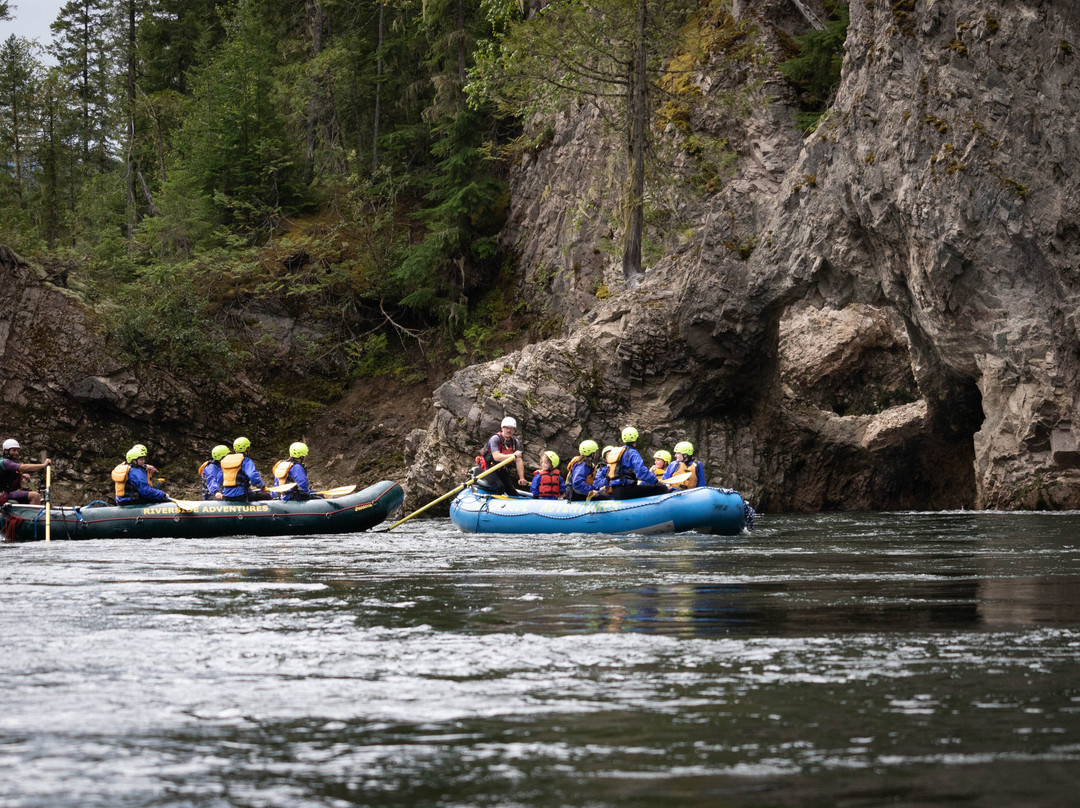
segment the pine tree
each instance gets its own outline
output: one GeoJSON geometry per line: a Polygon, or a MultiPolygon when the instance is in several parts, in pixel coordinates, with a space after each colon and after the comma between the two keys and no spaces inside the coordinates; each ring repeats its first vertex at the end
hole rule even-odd
{"type": "Polygon", "coordinates": [[[632,280],[643,271],[641,247],[643,235],[647,157],[651,132],[650,122],[663,80],[670,68],[665,60],[694,4],[685,0],[555,0],[526,20],[515,2],[493,3],[493,20],[501,33],[483,49],[469,89],[474,98],[494,98],[504,109],[526,119],[539,110],[557,110],[569,103],[594,105],[613,120],[616,129],[622,131],[628,180],[624,192],[625,215],[622,268],[625,279],[632,280]]]}
{"type": "Polygon", "coordinates": [[[36,126],[34,105],[37,95],[39,65],[33,54],[33,44],[26,39],[17,37],[13,33],[0,47],[0,145],[3,165],[11,172],[11,183],[18,206],[22,207],[24,186],[28,169],[29,139],[36,126]]]}
{"type": "Polygon", "coordinates": [[[68,0],[51,26],[54,36],[51,50],[73,85],[80,109],[78,130],[83,172],[90,171],[92,152],[94,168],[104,171],[110,164],[110,143],[114,135],[111,106],[115,65],[112,56],[115,51],[116,35],[115,23],[107,0],[68,0]]]}

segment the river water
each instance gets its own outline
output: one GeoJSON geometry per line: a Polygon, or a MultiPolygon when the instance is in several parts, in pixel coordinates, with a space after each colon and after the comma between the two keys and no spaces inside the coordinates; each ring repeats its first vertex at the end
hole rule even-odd
{"type": "Polygon", "coordinates": [[[61,542],[0,546],[0,806],[552,806],[951,805],[1075,805],[1080,787],[1080,514],[913,513],[759,517],[756,531],[740,537],[480,536],[460,534],[446,520],[412,521],[389,533],[266,539],[61,542]]]}

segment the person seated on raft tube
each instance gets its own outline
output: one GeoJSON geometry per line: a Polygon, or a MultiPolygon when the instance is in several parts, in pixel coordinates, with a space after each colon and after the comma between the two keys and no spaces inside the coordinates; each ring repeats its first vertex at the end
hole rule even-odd
{"type": "Polygon", "coordinates": [[[23,489],[24,480],[28,480],[29,473],[40,471],[51,465],[51,460],[47,459],[42,463],[20,463],[19,458],[21,447],[16,439],[8,439],[3,442],[0,463],[0,492],[3,496],[4,502],[8,500],[22,504],[35,505],[41,505],[41,496],[36,492],[23,489]]]}
{"type": "Polygon", "coordinates": [[[672,455],[665,450],[661,449],[656,451],[653,456],[654,460],[651,470],[658,479],[662,478],[665,473],[668,466],[672,460],[672,455]]]}
{"type": "Polygon", "coordinates": [[[486,469],[511,457],[516,457],[516,462],[503,467],[479,481],[480,486],[491,493],[515,496],[519,495],[518,486],[525,489],[529,484],[524,475],[522,443],[514,434],[517,428],[517,422],[513,417],[507,416],[501,422],[500,432],[492,436],[485,445],[482,454],[486,469]],[[516,484],[510,468],[511,464],[515,467],[517,475],[516,484]]]}
{"type": "Polygon", "coordinates": [[[289,450],[290,459],[280,461],[274,465],[273,470],[275,487],[290,482],[296,482],[295,487],[287,491],[274,493],[274,496],[284,501],[305,501],[312,498],[309,481],[303,461],[309,452],[308,446],[301,442],[295,442],[290,445],[289,450]]]}
{"type": "Polygon", "coordinates": [[[202,480],[204,500],[222,500],[222,492],[223,474],[220,461],[230,453],[229,447],[225,445],[217,445],[212,450],[211,459],[203,463],[199,470],[202,480]]]}
{"type": "Polygon", "coordinates": [[[674,489],[686,489],[706,486],[705,475],[702,462],[693,459],[694,448],[691,442],[681,441],[674,446],[675,461],[669,465],[664,475],[664,480],[685,472],[695,472],[686,481],[669,486],[674,489]]]}
{"type": "Polygon", "coordinates": [[[601,500],[611,499],[602,490],[606,485],[601,481],[597,484],[598,475],[594,461],[594,457],[599,450],[598,444],[592,440],[584,440],[579,446],[579,455],[575,457],[569,462],[567,474],[568,479],[565,496],[568,501],[601,500]]]}
{"type": "Polygon", "coordinates": [[[558,467],[560,459],[554,451],[546,450],[541,457],[540,468],[534,472],[530,490],[533,498],[544,499],[558,499],[565,493],[566,487],[558,467]]]}
{"type": "Polygon", "coordinates": [[[221,464],[223,474],[222,495],[223,500],[235,502],[246,501],[268,500],[272,498],[272,493],[263,490],[252,490],[252,486],[264,489],[265,485],[253,462],[246,454],[251,444],[247,437],[239,437],[233,441],[233,452],[222,459],[221,464]]]}
{"type": "Polygon", "coordinates": [[[127,452],[125,461],[113,469],[111,476],[114,486],[115,501],[117,505],[136,505],[166,501],[170,498],[164,491],[153,487],[150,483],[148,475],[157,473],[157,468],[147,463],[147,448],[141,444],[136,444],[127,452]]]}
{"type": "Polygon", "coordinates": [[[668,487],[658,483],[656,477],[647,466],[635,446],[639,436],[636,428],[629,426],[622,430],[621,436],[625,446],[609,451],[604,458],[608,467],[608,482],[612,499],[618,500],[638,498],[668,493],[668,487]]]}

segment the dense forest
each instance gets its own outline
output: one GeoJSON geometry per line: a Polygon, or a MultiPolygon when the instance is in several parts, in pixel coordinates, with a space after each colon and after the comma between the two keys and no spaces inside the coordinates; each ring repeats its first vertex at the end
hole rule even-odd
{"type": "MultiPolygon", "coordinates": [[[[611,0],[550,4],[541,11],[500,0],[69,0],[52,25],[52,41],[44,45],[11,35],[0,46],[0,227],[8,246],[49,266],[54,277],[97,307],[119,350],[133,362],[149,360],[175,370],[225,374],[234,363],[273,352],[235,316],[238,302],[275,296],[319,326],[311,357],[343,356],[350,374],[418,374],[386,346],[411,342],[458,366],[498,352],[494,324],[510,316],[527,325],[530,313],[512,305],[513,257],[500,252],[497,239],[507,204],[506,168],[523,149],[537,148],[548,128],[523,137],[523,124],[567,101],[585,98],[604,108],[624,137],[629,179],[622,222],[624,271],[628,278],[642,271],[646,160],[664,162],[651,138],[655,128],[679,123],[676,97],[699,58],[716,51],[727,3],[680,0],[611,0]]],[[[747,29],[724,33],[726,47],[741,38],[740,59],[753,55],[747,29]]],[[[699,140],[693,150],[720,166],[722,145],[699,140]]],[[[833,59],[822,94],[839,74],[838,44],[830,44],[833,59]]],[[[0,15],[13,16],[11,3],[2,3],[0,15]]]]}
{"type": "Polygon", "coordinates": [[[70,0],[52,25],[49,67],[39,44],[12,35],[1,45],[0,66],[0,226],[4,241],[23,255],[47,259],[59,278],[103,310],[121,348],[135,361],[151,358],[180,370],[197,364],[224,368],[245,354],[222,315],[238,297],[270,294],[307,299],[313,320],[340,322],[330,329],[359,364],[370,363],[385,330],[411,334],[434,327],[451,339],[459,337],[501,263],[494,243],[506,197],[498,146],[511,132],[482,100],[467,104],[464,90],[476,40],[493,34],[477,0],[413,2],[353,0],[70,0]]]}

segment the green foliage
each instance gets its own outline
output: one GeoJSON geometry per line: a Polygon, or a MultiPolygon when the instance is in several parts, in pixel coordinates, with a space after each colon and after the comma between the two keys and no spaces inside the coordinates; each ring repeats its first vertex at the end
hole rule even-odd
{"type": "Polygon", "coordinates": [[[198,377],[225,378],[242,358],[230,344],[225,331],[210,315],[210,308],[204,292],[198,285],[192,268],[184,265],[160,265],[144,268],[137,279],[123,286],[115,296],[107,318],[109,330],[124,358],[134,362],[151,362],[178,372],[194,374],[198,377]]]}
{"type": "Polygon", "coordinates": [[[305,199],[295,167],[295,156],[285,134],[272,76],[277,65],[275,43],[255,0],[240,0],[233,16],[225,22],[226,40],[209,63],[194,74],[194,102],[178,139],[178,156],[200,189],[211,198],[221,221],[253,236],[273,230],[282,211],[295,210],[305,199]]]}
{"type": "Polygon", "coordinates": [[[406,362],[402,354],[391,349],[386,333],[373,333],[360,340],[351,341],[345,345],[350,378],[375,378],[388,375],[406,384],[419,383],[425,379],[424,373],[406,362]]]}
{"type": "Polygon", "coordinates": [[[431,178],[426,199],[433,204],[416,215],[427,225],[428,233],[394,272],[393,277],[407,293],[399,303],[416,311],[435,313],[452,328],[462,322],[469,292],[483,286],[497,270],[497,237],[505,206],[504,185],[489,169],[489,162],[481,140],[482,113],[465,107],[439,129],[441,136],[432,150],[440,159],[437,173],[431,178]]]}
{"type": "Polygon", "coordinates": [[[804,131],[812,132],[825,112],[833,92],[839,84],[847,29],[849,24],[849,8],[848,3],[826,3],[832,8],[831,17],[822,31],[812,30],[796,38],[799,45],[799,55],[783,63],[780,67],[783,73],[800,87],[802,110],[797,116],[796,124],[804,131]]]}

